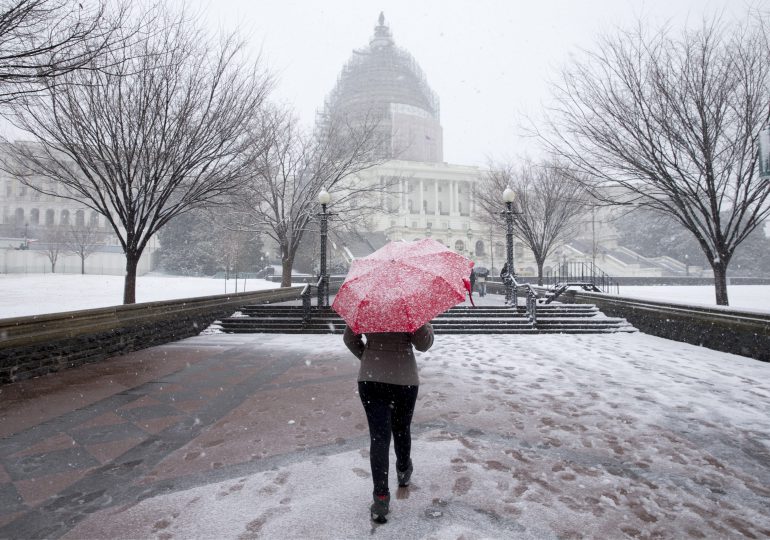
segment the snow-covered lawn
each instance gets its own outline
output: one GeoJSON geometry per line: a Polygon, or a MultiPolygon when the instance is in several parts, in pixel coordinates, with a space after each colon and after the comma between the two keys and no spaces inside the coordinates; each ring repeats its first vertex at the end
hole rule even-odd
{"type": "MultiPolygon", "coordinates": [[[[714,307],[715,303],[715,291],[713,286],[621,286],[620,295],[624,297],[631,297],[714,307]]],[[[758,311],[770,311],[770,285],[734,285],[728,287],[728,296],[731,308],[758,311]]]]}
{"type": "MultiPolygon", "coordinates": [[[[122,303],[123,278],[119,276],[95,275],[29,274],[23,275],[0,275],[0,318],[50,313],[118,305],[122,303]]],[[[236,281],[211,278],[155,275],[137,277],[137,302],[144,302],[222,294],[236,292],[236,281]]],[[[715,306],[714,289],[710,286],[623,286],[620,290],[621,296],[635,297],[709,306],[715,306]]],[[[742,285],[728,287],[731,308],[770,311],[770,285],[742,285]]],[[[237,284],[237,292],[250,291],[276,288],[279,284],[261,279],[239,280],[237,284]]],[[[502,297],[489,295],[480,303],[494,303],[502,297]]]]}
{"type": "MultiPolygon", "coordinates": [[[[24,275],[0,275],[0,318],[50,313],[118,305],[122,303],[124,278],[119,276],[100,275],[28,274],[24,275]]],[[[239,280],[231,279],[227,280],[201,277],[190,277],[153,275],[137,277],[136,302],[144,302],[214,295],[277,288],[278,284],[262,279],[239,280]]]]}

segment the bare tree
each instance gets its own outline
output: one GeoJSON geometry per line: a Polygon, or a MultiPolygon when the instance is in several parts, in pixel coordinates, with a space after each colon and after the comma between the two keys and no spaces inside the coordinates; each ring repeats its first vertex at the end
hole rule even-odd
{"type": "Polygon", "coordinates": [[[543,285],[543,269],[545,262],[552,250],[574,236],[586,211],[587,193],[579,182],[573,181],[574,173],[568,173],[564,167],[552,162],[535,163],[527,159],[519,168],[510,163],[491,164],[487,173],[475,187],[474,197],[481,208],[481,219],[498,228],[502,217],[500,211],[500,196],[507,186],[516,193],[514,205],[517,213],[513,222],[515,234],[530,248],[536,261],[538,272],[538,284],[543,285]]]}
{"type": "Polygon", "coordinates": [[[769,216],[770,184],[757,176],[757,140],[760,129],[767,124],[770,98],[768,50],[756,25],[724,24],[712,19],[695,31],[684,30],[677,36],[665,30],[652,34],[641,28],[607,37],[584,60],[569,63],[555,88],[557,103],[550,112],[550,131],[539,135],[549,148],[595,179],[590,186],[594,195],[601,201],[642,206],[672,216],[695,236],[714,272],[716,304],[727,305],[726,271],[736,247],[769,216]]]}
{"type": "Polygon", "coordinates": [[[113,10],[112,17],[108,17],[106,0],[83,0],[77,3],[65,0],[1,0],[0,5],[0,104],[10,102],[40,89],[47,80],[79,69],[91,67],[94,60],[108,48],[118,45],[117,30],[123,15],[115,17],[116,12],[125,12],[124,8],[119,5],[113,10]]]}
{"type": "Polygon", "coordinates": [[[47,258],[51,266],[51,272],[55,273],[59,256],[66,250],[67,235],[65,230],[61,228],[56,227],[44,229],[40,235],[41,242],[37,243],[37,248],[41,251],[36,251],[47,258]]]}
{"type": "Polygon", "coordinates": [[[126,254],[124,303],[135,303],[136,266],[150,238],[175,216],[193,208],[217,203],[244,180],[255,155],[245,151],[254,146],[250,138],[259,132],[254,125],[271,84],[259,64],[244,57],[241,44],[234,35],[226,36],[217,43],[202,30],[200,24],[181,13],[161,12],[147,24],[142,23],[140,35],[122,50],[112,49],[94,61],[109,65],[110,70],[73,71],[49,85],[45,96],[28,99],[15,105],[15,124],[34,135],[37,144],[15,143],[11,171],[32,187],[46,193],[39,183],[31,183],[35,174],[65,185],[64,197],[73,199],[106,217],[126,254]]]}
{"type": "Polygon", "coordinates": [[[87,223],[82,226],[78,227],[73,226],[69,228],[64,239],[64,249],[68,252],[77,255],[81,261],[81,274],[85,274],[85,263],[86,259],[103,245],[103,234],[96,225],[87,223]]]}
{"type": "Polygon", "coordinates": [[[275,241],[281,252],[282,274],[281,287],[289,287],[294,259],[302,237],[320,210],[317,195],[324,188],[333,195],[330,209],[344,216],[345,223],[350,226],[363,220],[379,205],[372,195],[388,188],[390,184],[365,184],[357,181],[356,174],[381,162],[385,159],[379,151],[383,141],[378,119],[373,116],[351,123],[340,117],[328,117],[321,130],[311,135],[301,130],[295,117],[287,111],[274,108],[263,117],[263,140],[268,142],[267,152],[261,147],[255,148],[258,159],[254,173],[234,202],[237,216],[235,220],[241,229],[262,232],[275,241]]]}

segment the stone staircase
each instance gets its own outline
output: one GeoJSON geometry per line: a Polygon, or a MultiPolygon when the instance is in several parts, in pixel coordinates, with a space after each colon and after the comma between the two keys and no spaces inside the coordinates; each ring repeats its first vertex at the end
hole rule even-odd
{"type": "MultiPolygon", "coordinates": [[[[554,303],[537,306],[537,319],[536,324],[529,320],[524,307],[520,306],[516,309],[504,306],[453,307],[431,321],[436,334],[536,334],[559,333],[581,334],[594,333],[637,332],[625,319],[605,317],[593,304],[564,304],[554,303]]],[[[321,309],[314,307],[310,322],[303,322],[303,308],[299,306],[262,304],[241,307],[241,315],[223,319],[218,323],[224,333],[277,333],[308,334],[343,333],[346,324],[339,315],[329,308],[321,309]]]]}

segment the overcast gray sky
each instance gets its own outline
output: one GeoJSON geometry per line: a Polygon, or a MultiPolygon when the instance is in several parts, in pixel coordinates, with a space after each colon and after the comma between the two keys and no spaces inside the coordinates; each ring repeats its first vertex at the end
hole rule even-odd
{"type": "Polygon", "coordinates": [[[668,21],[675,26],[697,23],[703,16],[717,12],[728,18],[745,15],[748,3],[740,0],[532,0],[527,2],[510,0],[328,0],[319,2],[288,0],[196,0],[196,5],[213,24],[239,29],[248,35],[253,48],[260,49],[279,79],[274,97],[293,105],[303,121],[310,124],[354,48],[365,47],[382,10],[397,44],[410,51],[424,71],[431,86],[440,98],[446,162],[461,164],[483,164],[488,156],[497,159],[535,152],[533,142],[523,137],[519,126],[522,115],[537,116],[543,100],[547,98],[547,81],[572,55],[580,54],[580,48],[591,47],[599,33],[632,24],[638,17],[657,25],[668,21]]]}
{"type": "Polygon", "coordinates": [[[441,99],[441,120],[444,130],[444,160],[456,164],[485,164],[487,156],[496,160],[536,152],[533,141],[523,137],[520,127],[523,115],[537,117],[547,94],[547,83],[560,67],[583,48],[591,47],[599,33],[632,24],[639,17],[656,25],[668,22],[675,26],[697,23],[705,15],[719,13],[728,18],[745,15],[749,5],[763,5],[760,0],[435,0],[304,0],[188,0],[187,4],[215,27],[241,30],[255,51],[261,51],[278,80],[273,99],[291,104],[308,126],[353,50],[367,45],[380,11],[384,13],[397,44],[411,52],[427,76],[428,82],[441,99]]]}

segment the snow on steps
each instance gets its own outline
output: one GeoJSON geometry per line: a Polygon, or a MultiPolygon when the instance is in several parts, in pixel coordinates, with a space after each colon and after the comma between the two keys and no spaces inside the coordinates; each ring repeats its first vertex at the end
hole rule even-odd
{"type": "MultiPolygon", "coordinates": [[[[513,308],[501,306],[455,307],[438,316],[431,322],[436,334],[521,334],[572,333],[576,334],[597,333],[637,332],[625,319],[606,317],[592,304],[552,304],[537,306],[537,321],[534,325],[527,316],[524,307],[513,308]]],[[[298,334],[343,333],[345,322],[331,309],[313,309],[312,320],[304,325],[302,306],[274,305],[255,305],[241,307],[241,316],[222,319],[218,325],[224,333],[294,333],[298,334]]]]}

